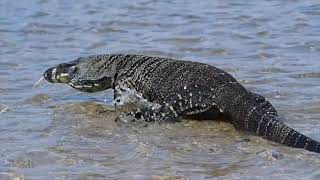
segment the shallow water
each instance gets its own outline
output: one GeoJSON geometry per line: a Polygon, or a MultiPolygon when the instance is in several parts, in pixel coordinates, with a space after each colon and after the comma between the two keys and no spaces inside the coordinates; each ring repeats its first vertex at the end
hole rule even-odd
{"type": "Polygon", "coordinates": [[[220,67],[232,74],[244,85],[251,90],[267,97],[279,111],[282,120],[295,129],[315,139],[320,141],[320,60],[320,5],[317,0],[297,1],[288,0],[258,1],[248,2],[243,0],[239,1],[160,1],[150,0],[128,1],[53,1],[41,0],[17,1],[1,0],[0,8],[0,179],[149,179],[155,175],[181,176],[194,179],[320,179],[320,155],[311,152],[285,147],[235,130],[231,125],[217,121],[195,121],[189,120],[172,124],[150,124],[145,127],[143,123],[117,124],[113,121],[119,113],[110,106],[112,99],[112,91],[93,94],[82,93],[64,85],[46,83],[36,89],[32,89],[33,84],[39,79],[45,69],[58,63],[69,61],[81,56],[104,53],[132,53],[179,58],[207,63],[220,67]]]}

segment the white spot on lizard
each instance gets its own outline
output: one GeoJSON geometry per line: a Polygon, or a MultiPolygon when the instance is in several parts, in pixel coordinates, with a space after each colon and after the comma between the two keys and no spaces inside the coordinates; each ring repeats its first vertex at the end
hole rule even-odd
{"type": "Polygon", "coordinates": [[[178,115],[175,110],[174,110],[172,106],[169,106],[170,110],[174,113],[175,117],[178,117],[178,115]]]}

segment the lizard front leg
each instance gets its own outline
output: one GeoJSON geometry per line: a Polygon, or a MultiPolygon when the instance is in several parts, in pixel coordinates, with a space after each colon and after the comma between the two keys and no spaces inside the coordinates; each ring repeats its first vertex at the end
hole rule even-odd
{"type": "Polygon", "coordinates": [[[136,101],[140,98],[138,94],[135,89],[131,88],[129,88],[124,82],[120,82],[115,86],[114,91],[114,100],[113,102],[115,107],[123,106],[136,101]]]}
{"type": "Polygon", "coordinates": [[[119,82],[115,87],[114,92],[114,101],[113,101],[116,108],[117,109],[121,109],[125,111],[117,120],[122,119],[126,119],[130,117],[132,121],[136,119],[143,119],[147,121],[155,121],[160,119],[159,117],[155,117],[159,114],[163,114],[165,113],[161,113],[162,108],[159,104],[151,102],[144,98],[142,94],[137,91],[133,88],[129,87],[127,83],[123,82],[119,82]],[[134,117],[134,119],[131,118],[134,117]]]}

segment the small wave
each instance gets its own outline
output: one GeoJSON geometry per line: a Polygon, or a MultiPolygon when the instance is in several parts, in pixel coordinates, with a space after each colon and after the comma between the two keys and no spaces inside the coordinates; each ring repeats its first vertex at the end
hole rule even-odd
{"type": "Polygon", "coordinates": [[[298,74],[294,77],[303,79],[306,78],[320,78],[320,72],[309,72],[311,73],[306,73],[298,74]]]}

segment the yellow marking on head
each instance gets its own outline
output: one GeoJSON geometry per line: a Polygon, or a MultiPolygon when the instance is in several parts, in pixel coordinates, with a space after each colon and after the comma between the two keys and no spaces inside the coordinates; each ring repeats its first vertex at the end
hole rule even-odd
{"type": "Polygon", "coordinates": [[[92,88],[92,85],[83,85],[83,87],[88,88],[92,88]]]}
{"type": "Polygon", "coordinates": [[[60,79],[60,82],[64,83],[68,83],[70,81],[68,77],[60,77],[59,81],[60,79]]]}
{"type": "Polygon", "coordinates": [[[68,83],[70,81],[69,74],[67,73],[62,73],[57,76],[57,77],[60,82],[64,83],[68,83]]]}
{"type": "Polygon", "coordinates": [[[69,74],[67,73],[62,73],[61,72],[60,77],[69,77],[69,74]]]}
{"type": "Polygon", "coordinates": [[[73,87],[78,89],[82,89],[83,87],[79,85],[74,85],[73,87]]]}

